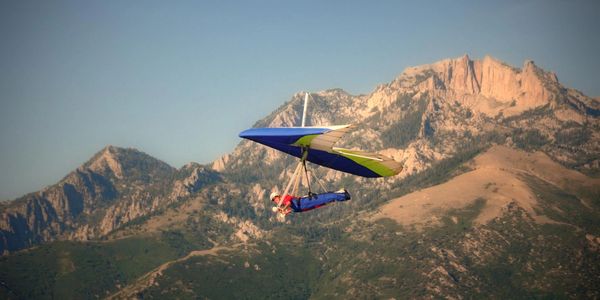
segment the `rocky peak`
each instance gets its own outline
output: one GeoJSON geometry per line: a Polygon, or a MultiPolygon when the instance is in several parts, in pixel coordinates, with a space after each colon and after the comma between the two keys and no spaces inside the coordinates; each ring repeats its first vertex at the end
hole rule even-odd
{"type": "MultiPolygon", "coordinates": [[[[360,107],[360,103],[357,103],[356,99],[362,99],[363,96],[355,96],[350,94],[342,89],[337,88],[316,92],[311,92],[308,107],[310,112],[307,116],[306,124],[309,126],[329,124],[337,122],[336,117],[352,115],[360,107]]],[[[298,92],[285,104],[270,115],[256,124],[255,127],[289,127],[300,126],[305,96],[305,92],[298,92]]]]}
{"type": "Polygon", "coordinates": [[[513,100],[518,96],[520,87],[519,84],[519,71],[490,56],[486,56],[482,61],[477,61],[475,64],[477,80],[480,82],[480,95],[489,98],[500,100],[503,102],[509,102],[513,100]]]}
{"type": "MultiPolygon", "coordinates": [[[[100,173],[104,173],[107,171],[111,172],[116,178],[121,179],[123,178],[123,172],[121,164],[119,160],[118,154],[126,150],[110,145],[108,145],[95,155],[91,160],[84,164],[81,168],[87,168],[95,172],[100,173]]],[[[138,151],[133,149],[131,150],[138,151]]]]}
{"type": "MultiPolygon", "coordinates": [[[[88,161],[68,175],[55,185],[49,186],[39,192],[27,195],[16,200],[0,212],[0,253],[27,247],[45,241],[60,239],[85,239],[99,237],[138,217],[145,215],[177,199],[169,198],[168,189],[176,170],[167,164],[133,148],[121,148],[109,145],[98,152],[88,161]]],[[[190,182],[190,189],[198,188],[198,183],[190,182]]],[[[195,172],[196,177],[201,177],[199,172],[195,172]]]]}
{"type": "Polygon", "coordinates": [[[113,176],[117,179],[147,180],[157,176],[169,175],[175,172],[175,168],[171,167],[170,165],[134,148],[124,148],[108,145],[97,153],[87,162],[77,169],[80,171],[84,171],[88,170],[101,175],[109,177],[113,176]]]}
{"type": "MultiPolygon", "coordinates": [[[[345,95],[351,95],[343,89],[341,88],[330,88],[332,89],[327,89],[323,91],[317,93],[325,95],[328,94],[329,94],[340,95],[338,94],[345,95]]],[[[303,96],[304,94],[302,93],[301,95],[303,96]]]]}
{"type": "Polygon", "coordinates": [[[471,60],[467,54],[457,58],[441,60],[436,63],[408,68],[395,80],[389,85],[385,85],[378,88],[374,93],[379,93],[383,90],[388,89],[387,94],[393,94],[393,90],[404,92],[416,89],[417,93],[426,91],[435,96],[459,101],[463,105],[474,111],[494,116],[502,112],[505,116],[518,114],[528,110],[548,104],[555,105],[558,98],[556,96],[562,88],[555,73],[547,72],[540,68],[531,60],[525,61],[522,69],[515,68],[489,55],[480,60],[471,60]]]}
{"type": "Polygon", "coordinates": [[[441,74],[440,78],[447,88],[453,89],[456,93],[475,94],[479,93],[480,89],[478,81],[475,73],[473,63],[466,54],[463,56],[453,60],[445,61],[441,69],[441,74]]]}

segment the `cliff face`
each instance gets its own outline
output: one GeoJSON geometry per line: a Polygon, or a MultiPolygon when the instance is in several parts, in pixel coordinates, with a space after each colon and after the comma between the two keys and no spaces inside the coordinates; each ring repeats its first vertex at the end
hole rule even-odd
{"type": "MultiPolygon", "coordinates": [[[[401,87],[410,87],[410,84],[402,86],[398,82],[411,81],[411,79],[427,77],[429,80],[419,86],[420,91],[427,90],[437,96],[458,101],[477,112],[483,113],[489,116],[495,116],[502,112],[504,116],[515,115],[550,103],[554,108],[567,101],[579,102],[574,91],[561,86],[556,75],[552,72],[547,72],[535,65],[533,61],[526,61],[521,69],[515,68],[489,56],[481,60],[472,60],[466,55],[456,59],[448,59],[433,64],[409,68],[395,81],[396,85],[389,86],[394,89],[401,87]]],[[[587,105],[598,106],[588,101],[594,99],[588,98],[587,105]]]]}

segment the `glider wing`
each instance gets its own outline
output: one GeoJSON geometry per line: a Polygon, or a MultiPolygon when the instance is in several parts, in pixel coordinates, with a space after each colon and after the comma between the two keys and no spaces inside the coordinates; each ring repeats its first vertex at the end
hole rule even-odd
{"type": "Polygon", "coordinates": [[[402,165],[390,158],[379,154],[333,147],[333,144],[351,129],[351,125],[342,125],[338,126],[308,127],[270,128],[254,128],[243,131],[239,136],[262,144],[300,158],[304,149],[309,149],[306,159],[313,163],[344,172],[365,177],[384,177],[398,174],[402,169],[402,165]]]}

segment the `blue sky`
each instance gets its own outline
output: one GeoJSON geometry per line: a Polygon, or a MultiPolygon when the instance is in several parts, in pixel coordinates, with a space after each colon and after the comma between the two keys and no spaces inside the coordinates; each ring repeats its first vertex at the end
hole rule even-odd
{"type": "Polygon", "coordinates": [[[389,82],[405,68],[467,53],[474,59],[489,54],[520,68],[525,59],[534,59],[539,66],[557,73],[560,81],[591,96],[600,96],[600,58],[600,6],[598,1],[206,1],[0,1],[0,199],[10,199],[55,183],[107,144],[137,148],[176,167],[191,161],[206,163],[231,150],[239,141],[237,134],[276,108],[298,91],[316,91],[331,88],[342,88],[352,93],[368,93],[379,83],[389,82]]]}

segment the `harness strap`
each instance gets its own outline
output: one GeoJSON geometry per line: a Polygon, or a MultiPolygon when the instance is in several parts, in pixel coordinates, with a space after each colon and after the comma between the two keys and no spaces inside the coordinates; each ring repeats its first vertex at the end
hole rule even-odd
{"type": "Polygon", "coordinates": [[[303,164],[299,163],[293,173],[283,194],[281,196],[280,194],[280,199],[277,204],[278,208],[279,206],[280,208],[283,201],[283,197],[288,194],[289,190],[292,186],[297,180],[297,179],[300,174],[300,168],[303,166],[301,165],[303,164]]]}
{"type": "Polygon", "coordinates": [[[308,194],[310,198],[312,196],[312,192],[310,183],[310,179],[308,175],[308,172],[306,167],[306,163],[307,162],[303,161],[303,166],[306,179],[306,180],[308,187],[308,194]]]}

